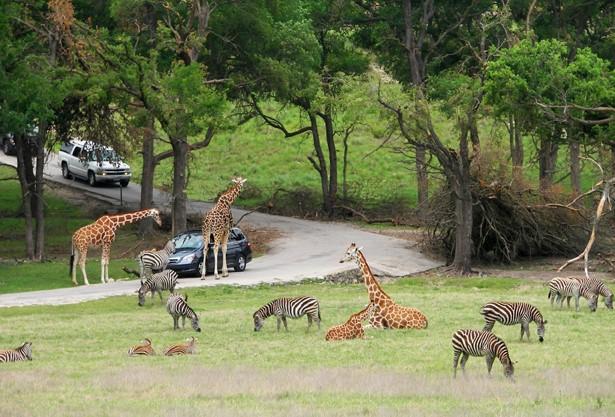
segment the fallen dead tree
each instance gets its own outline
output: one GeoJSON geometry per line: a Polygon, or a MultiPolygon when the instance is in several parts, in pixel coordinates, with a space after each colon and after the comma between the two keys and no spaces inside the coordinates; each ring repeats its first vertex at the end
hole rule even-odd
{"type": "MultiPolygon", "coordinates": [[[[504,262],[510,262],[520,257],[547,256],[569,256],[582,250],[588,233],[587,221],[589,214],[583,209],[570,204],[546,203],[531,190],[514,190],[510,186],[495,182],[488,185],[476,180],[472,186],[473,212],[472,249],[474,258],[504,262]]],[[[430,202],[427,233],[429,243],[443,247],[450,258],[454,255],[455,235],[454,200],[449,190],[444,189],[435,195],[430,202]]]]}

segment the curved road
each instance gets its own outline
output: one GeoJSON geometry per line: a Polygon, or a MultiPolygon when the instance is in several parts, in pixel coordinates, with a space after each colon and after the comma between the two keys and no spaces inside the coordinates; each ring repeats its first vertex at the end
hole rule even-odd
{"type": "MultiPolygon", "coordinates": [[[[179,288],[226,284],[237,285],[299,281],[306,278],[319,278],[356,267],[348,263],[340,264],[339,260],[350,243],[355,242],[361,246],[374,272],[394,276],[402,276],[434,268],[441,265],[411,248],[408,241],[361,230],[346,223],[311,221],[254,212],[242,219],[256,227],[274,228],[281,232],[281,237],[270,243],[270,251],[264,256],[254,259],[243,273],[230,273],[229,277],[216,280],[212,277],[202,282],[199,278],[181,279],[179,288]]],[[[132,294],[138,287],[138,281],[133,280],[53,290],[0,295],[0,307],[22,306],[45,304],[49,305],[70,304],[112,296],[132,294]]],[[[62,178],[56,155],[51,154],[45,169],[46,180],[82,190],[94,198],[101,199],[119,207],[121,191],[124,205],[128,210],[139,207],[140,185],[132,183],[123,190],[118,186],[91,187],[84,182],[62,178]]],[[[154,194],[155,207],[170,211],[170,195],[157,189],[154,194]]],[[[188,213],[201,213],[212,208],[212,203],[189,201],[188,213]]],[[[0,163],[16,165],[16,158],[0,154],[0,163]]],[[[233,208],[233,218],[238,219],[247,211],[233,208]]],[[[96,282],[100,276],[90,276],[90,282],[96,282]]]]}

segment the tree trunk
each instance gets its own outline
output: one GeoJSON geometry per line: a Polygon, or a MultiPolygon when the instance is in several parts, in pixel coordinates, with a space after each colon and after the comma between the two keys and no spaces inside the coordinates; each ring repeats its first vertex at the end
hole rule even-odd
{"type": "Polygon", "coordinates": [[[174,236],[178,233],[185,231],[187,227],[187,199],[185,191],[187,184],[186,174],[187,170],[188,152],[189,146],[186,138],[172,138],[173,156],[173,166],[174,170],[173,177],[173,192],[172,215],[172,235],[174,236]]]}
{"type": "Polygon", "coordinates": [[[334,134],[333,123],[330,111],[328,109],[326,114],[322,114],[321,117],[324,121],[327,146],[329,157],[329,184],[327,196],[328,201],[327,204],[327,215],[330,217],[334,215],[335,206],[337,198],[338,186],[337,157],[335,139],[334,134]]]}
{"type": "Polygon", "coordinates": [[[343,199],[346,201],[348,198],[348,188],[347,179],[348,157],[348,144],[349,134],[345,134],[343,141],[343,170],[342,175],[343,179],[342,188],[343,199]]]}
{"type": "Polygon", "coordinates": [[[578,141],[572,140],[569,145],[570,155],[570,162],[571,184],[572,192],[575,197],[581,193],[580,163],[580,145],[578,141]]]}
{"type": "Polygon", "coordinates": [[[427,209],[428,197],[428,186],[429,188],[428,179],[426,153],[426,148],[420,145],[415,147],[415,158],[417,178],[418,202],[418,212],[421,219],[425,219],[425,210],[427,209]]]}
{"type": "Polygon", "coordinates": [[[329,206],[330,200],[328,195],[329,191],[327,168],[320,140],[317,120],[314,114],[310,112],[309,115],[311,127],[311,132],[313,140],[314,149],[316,153],[317,161],[315,161],[310,155],[308,158],[319,174],[321,179],[321,187],[323,200],[323,204],[322,206],[323,212],[327,213],[331,212],[332,207],[329,206]]]}
{"type": "Polygon", "coordinates": [[[549,191],[553,184],[553,178],[555,171],[558,151],[559,145],[551,138],[543,137],[540,142],[539,157],[539,175],[540,189],[542,193],[549,191]]]}
{"type": "Polygon", "coordinates": [[[44,178],[43,178],[45,159],[45,150],[44,145],[48,127],[46,123],[40,123],[39,128],[39,132],[36,138],[36,160],[35,183],[33,196],[33,201],[37,201],[33,205],[34,215],[36,219],[35,244],[35,260],[43,260],[44,256],[45,236],[44,196],[44,178]]]}
{"type": "Polygon", "coordinates": [[[28,182],[27,167],[26,161],[29,156],[29,152],[26,152],[25,139],[23,135],[22,135],[15,138],[17,158],[17,169],[22,195],[23,214],[25,221],[25,233],[26,255],[29,259],[34,259],[34,250],[33,229],[31,188],[28,182]]]}
{"type": "MultiPolygon", "coordinates": [[[[156,163],[154,156],[154,121],[152,117],[148,116],[143,133],[142,155],[143,159],[142,175],[140,201],[140,208],[144,209],[153,208],[153,203],[154,174],[156,163]]],[[[139,224],[139,230],[142,235],[151,235],[153,232],[153,219],[149,218],[144,218],[139,224]]]]}
{"type": "Polygon", "coordinates": [[[611,166],[610,168],[611,176],[615,176],[615,142],[610,144],[611,160],[611,166]]]}

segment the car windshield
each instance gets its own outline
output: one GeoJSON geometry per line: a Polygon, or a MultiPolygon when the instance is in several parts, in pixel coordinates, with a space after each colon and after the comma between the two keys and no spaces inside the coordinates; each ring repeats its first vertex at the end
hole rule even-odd
{"type": "Polygon", "coordinates": [[[197,234],[183,234],[185,235],[178,236],[175,240],[175,244],[176,250],[180,249],[185,250],[193,250],[198,249],[202,247],[202,239],[201,235],[197,234]]]}
{"type": "Polygon", "coordinates": [[[100,162],[104,161],[115,162],[120,161],[119,155],[112,149],[95,149],[90,151],[88,156],[90,161],[95,161],[100,162]]]}

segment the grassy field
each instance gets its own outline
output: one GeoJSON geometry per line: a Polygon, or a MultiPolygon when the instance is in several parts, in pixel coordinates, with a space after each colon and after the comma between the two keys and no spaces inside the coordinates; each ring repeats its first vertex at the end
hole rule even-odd
{"type": "Polygon", "coordinates": [[[158,299],[139,309],[136,297],[119,297],[71,306],[14,308],[0,310],[0,347],[14,347],[26,340],[33,342],[33,362],[4,364],[0,368],[0,416],[185,416],[200,415],[345,416],[349,415],[408,416],[610,416],[615,405],[614,349],[610,335],[615,331],[614,313],[601,306],[591,315],[584,304],[581,312],[551,310],[541,282],[501,278],[446,279],[406,278],[383,286],[398,303],[420,308],[430,319],[427,331],[367,331],[369,339],[332,343],[323,341],[326,328],[344,321],[349,314],[362,308],[367,299],[363,285],[342,286],[322,283],[250,288],[222,287],[189,290],[189,302],[201,316],[202,334],[190,330],[172,331],[172,321],[158,299]],[[504,379],[501,365],[496,361],[491,379],[487,377],[483,358],[470,358],[467,378],[452,379],[451,333],[458,328],[482,328],[480,305],[494,299],[525,300],[539,306],[548,320],[545,343],[538,344],[534,324],[530,325],[532,342],[519,342],[519,327],[496,326],[494,331],[506,341],[516,366],[516,384],[504,379]],[[289,321],[290,332],[275,333],[275,319],[269,319],[260,333],[253,333],[251,314],[261,305],[276,297],[310,294],[321,300],[323,328],[306,333],[306,320],[289,321]],[[194,335],[199,338],[197,356],[128,358],[125,351],[144,337],[152,338],[156,351],[194,335]]]}

